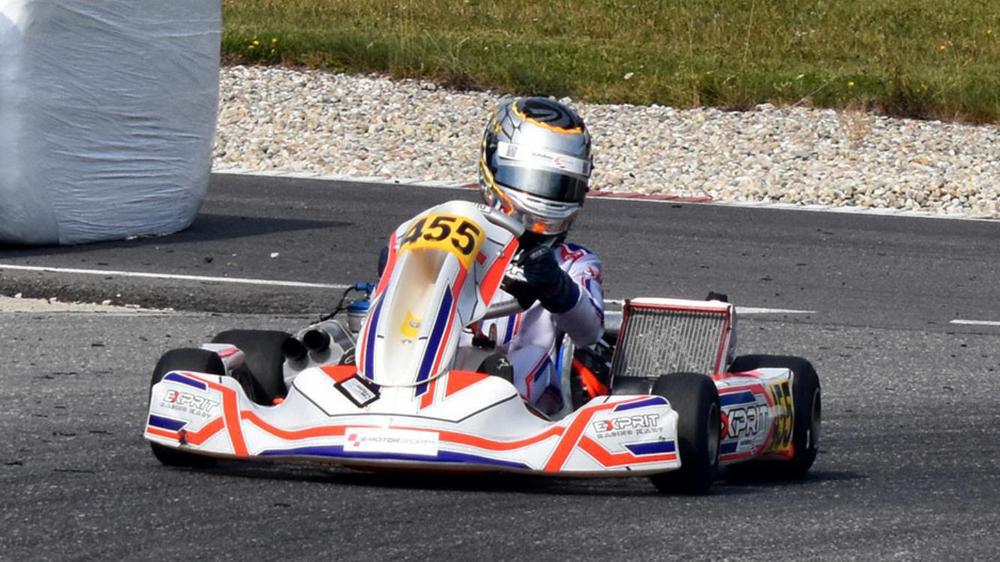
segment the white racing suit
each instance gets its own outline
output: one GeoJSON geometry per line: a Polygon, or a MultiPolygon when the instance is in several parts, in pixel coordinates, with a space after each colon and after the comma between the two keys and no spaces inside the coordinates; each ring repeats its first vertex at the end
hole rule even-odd
{"type": "MultiPolygon", "coordinates": [[[[561,243],[552,248],[562,270],[566,272],[580,289],[576,305],[566,312],[559,314],[548,312],[537,300],[527,311],[507,317],[485,321],[474,327],[480,334],[494,341],[498,352],[505,354],[513,365],[515,385],[523,398],[543,412],[554,413],[563,408],[563,396],[561,386],[561,368],[557,352],[562,333],[567,334],[578,348],[597,342],[603,334],[604,319],[601,265],[598,257],[584,247],[570,243],[561,243]]],[[[500,302],[513,299],[509,294],[499,288],[495,301],[500,302]]],[[[472,333],[465,331],[460,346],[472,346],[472,333]]]]}

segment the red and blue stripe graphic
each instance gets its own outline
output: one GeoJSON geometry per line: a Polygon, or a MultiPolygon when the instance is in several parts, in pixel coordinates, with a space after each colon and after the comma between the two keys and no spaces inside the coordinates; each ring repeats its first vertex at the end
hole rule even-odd
{"type": "MultiPolygon", "coordinates": [[[[509,441],[499,441],[480,436],[444,430],[436,430],[414,427],[393,427],[392,429],[435,432],[443,442],[497,453],[522,449],[553,439],[559,439],[541,471],[558,473],[574,451],[582,451],[607,468],[674,461],[678,458],[672,441],[633,444],[628,446],[628,452],[610,453],[595,440],[583,435],[587,426],[597,412],[623,405],[612,403],[584,408],[568,427],[554,425],[541,432],[509,441]]],[[[247,422],[279,439],[290,441],[306,439],[343,437],[348,427],[336,425],[286,429],[271,425],[249,410],[238,411],[236,407],[237,398],[234,390],[206,381],[209,387],[223,393],[224,415],[208,422],[199,431],[187,433],[161,426],[175,427],[178,421],[162,416],[151,417],[146,430],[147,434],[198,446],[222,432],[228,432],[236,456],[248,457],[241,421],[247,422]]],[[[440,450],[434,456],[371,451],[345,451],[343,445],[307,445],[297,447],[291,444],[286,448],[267,449],[258,454],[266,456],[303,455],[350,459],[395,460],[447,464],[465,464],[527,470],[540,470],[518,461],[502,460],[474,453],[440,450]]],[[[478,375],[459,382],[456,388],[467,386],[471,382],[484,378],[478,375]]],[[[637,398],[624,403],[635,403],[645,399],[637,398]]]]}
{"type": "Polygon", "coordinates": [[[583,277],[580,282],[585,290],[589,301],[599,318],[602,326],[604,325],[605,319],[605,314],[602,306],[598,304],[599,300],[596,295],[593,289],[592,280],[590,277],[583,277]]]}
{"type": "Polygon", "coordinates": [[[207,388],[206,384],[196,379],[191,378],[178,372],[169,372],[162,380],[184,384],[202,390],[206,390],[207,388]]]}
{"type": "Polygon", "coordinates": [[[452,304],[454,300],[452,287],[448,287],[444,294],[440,307],[437,314],[431,336],[426,346],[418,374],[415,382],[419,383],[416,389],[416,396],[421,396],[427,389],[427,380],[431,375],[440,351],[447,329],[451,323],[452,304]]]}
{"type": "Polygon", "coordinates": [[[720,395],[720,403],[722,407],[733,405],[752,403],[756,402],[755,394],[748,390],[746,391],[736,392],[720,395]]]}
{"type": "MultiPolygon", "coordinates": [[[[720,404],[723,408],[723,415],[727,415],[728,408],[756,403],[762,395],[768,406],[773,406],[770,396],[765,391],[764,387],[759,382],[727,388],[720,388],[720,404]]],[[[745,440],[735,435],[724,435],[719,451],[721,460],[729,462],[753,457],[759,453],[759,446],[755,444],[752,448],[740,451],[740,444],[745,440]]],[[[764,441],[769,442],[774,429],[773,424],[768,430],[768,434],[764,441]]]]}
{"type": "Polygon", "coordinates": [[[533,383],[537,382],[547,371],[546,369],[551,365],[551,358],[548,351],[541,356],[539,360],[527,373],[524,378],[525,384],[525,398],[530,399],[532,394],[531,391],[533,383]]]}
{"type": "Polygon", "coordinates": [[[148,419],[148,425],[150,426],[157,427],[171,431],[178,431],[187,425],[187,421],[173,419],[157,415],[150,415],[148,419]]]}
{"type": "Polygon", "coordinates": [[[632,444],[626,444],[625,446],[633,455],[650,455],[654,454],[673,453],[676,449],[675,441],[657,441],[655,442],[632,444]]]}
{"type": "Polygon", "coordinates": [[[649,406],[669,404],[666,398],[658,396],[653,396],[646,399],[633,402],[624,403],[615,407],[613,411],[616,412],[620,412],[649,406]]]}
{"type": "Polygon", "coordinates": [[[363,365],[365,377],[374,381],[374,349],[379,320],[384,300],[380,298],[373,311],[366,326],[367,332],[364,337],[364,346],[362,350],[360,361],[363,365]]]}
{"type": "Polygon", "coordinates": [[[719,449],[720,455],[724,455],[734,453],[736,452],[739,444],[737,440],[733,440],[729,442],[725,442],[721,444],[719,449]]]}
{"type": "Polygon", "coordinates": [[[518,315],[514,314],[506,318],[506,327],[504,337],[502,343],[506,344],[510,342],[514,334],[514,329],[517,318],[518,315]]]}
{"type": "Polygon", "coordinates": [[[276,449],[261,451],[261,456],[268,456],[301,455],[329,457],[345,459],[360,459],[402,461],[432,462],[446,464],[467,464],[497,466],[517,469],[530,470],[529,466],[520,462],[500,460],[472,454],[449,451],[440,451],[434,456],[419,455],[399,453],[389,453],[358,451],[345,451],[343,446],[312,446],[287,449],[276,449]]]}

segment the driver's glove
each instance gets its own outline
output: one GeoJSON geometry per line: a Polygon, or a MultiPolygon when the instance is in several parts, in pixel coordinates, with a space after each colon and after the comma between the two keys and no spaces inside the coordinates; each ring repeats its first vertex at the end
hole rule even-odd
{"type": "Polygon", "coordinates": [[[377,276],[381,277],[387,265],[389,253],[389,249],[387,245],[380,250],[380,252],[377,264],[377,276]]]}
{"type": "Polygon", "coordinates": [[[579,288],[572,280],[568,274],[561,269],[552,250],[549,246],[540,245],[524,253],[519,262],[525,281],[513,281],[505,284],[505,289],[517,299],[522,308],[528,309],[537,299],[547,311],[557,314],[563,313],[575,306],[579,298],[579,288]]]}

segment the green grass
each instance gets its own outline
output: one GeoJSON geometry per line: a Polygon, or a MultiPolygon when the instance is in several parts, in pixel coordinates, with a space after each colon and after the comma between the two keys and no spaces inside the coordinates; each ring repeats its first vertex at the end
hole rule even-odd
{"type": "Polygon", "coordinates": [[[455,1],[433,0],[227,0],[224,5],[223,53],[227,62],[299,65],[351,72],[377,72],[399,77],[422,77],[461,88],[492,88],[515,93],[566,96],[598,102],[746,108],[762,102],[865,108],[894,115],[987,122],[1000,122],[1000,0],[666,0],[662,1],[562,0],[455,1]]]}

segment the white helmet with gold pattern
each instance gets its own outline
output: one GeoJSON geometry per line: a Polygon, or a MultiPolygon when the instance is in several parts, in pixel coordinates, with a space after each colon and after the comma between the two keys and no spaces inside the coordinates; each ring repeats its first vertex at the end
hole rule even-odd
{"type": "Polygon", "coordinates": [[[557,236],[567,231],[584,203],[592,168],[591,139],[583,121],[575,111],[562,103],[546,98],[533,97],[516,99],[505,97],[500,102],[484,133],[481,149],[479,172],[480,187],[486,203],[522,221],[527,231],[544,236],[557,236]]]}

